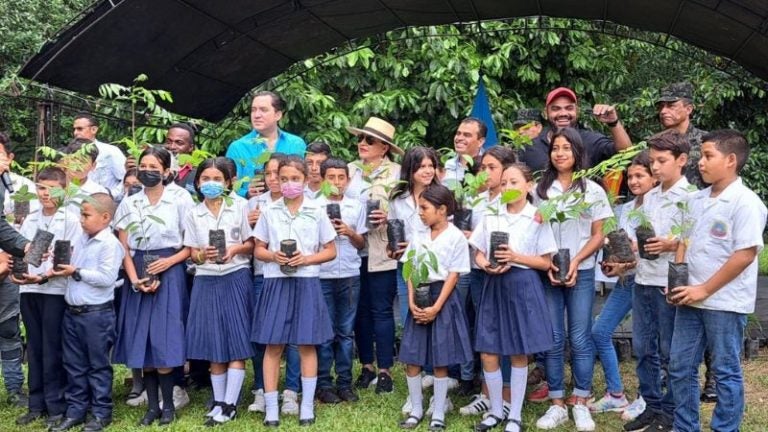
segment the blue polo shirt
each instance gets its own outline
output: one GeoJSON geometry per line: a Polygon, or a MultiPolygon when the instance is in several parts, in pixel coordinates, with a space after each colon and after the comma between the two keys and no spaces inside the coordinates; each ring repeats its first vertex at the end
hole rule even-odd
{"type": "MultiPolygon", "coordinates": [[[[237,166],[237,178],[252,177],[256,168],[263,169],[263,164],[256,164],[256,161],[267,148],[266,143],[255,141],[260,135],[256,130],[252,130],[251,132],[240,138],[232,142],[229,146],[226,153],[226,157],[233,159],[237,166]]],[[[301,137],[278,129],[278,137],[275,144],[275,152],[286,154],[291,154],[304,157],[306,149],[306,143],[301,137]]],[[[244,182],[237,194],[245,197],[248,190],[248,183],[244,182]]]]}

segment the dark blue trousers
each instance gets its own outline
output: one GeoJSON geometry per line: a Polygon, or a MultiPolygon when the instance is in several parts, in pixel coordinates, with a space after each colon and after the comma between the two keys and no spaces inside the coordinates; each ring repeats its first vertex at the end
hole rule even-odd
{"type": "Polygon", "coordinates": [[[64,367],[67,373],[68,383],[66,392],[67,408],[66,417],[84,420],[89,408],[95,417],[103,419],[111,419],[113,407],[112,392],[113,369],[110,360],[110,355],[115,339],[115,317],[113,308],[97,311],[76,313],[69,306],[64,314],[63,327],[63,353],[64,367]]]}
{"type": "Polygon", "coordinates": [[[66,384],[66,376],[62,372],[62,322],[66,305],[63,295],[53,295],[34,293],[22,293],[20,297],[20,308],[26,331],[27,343],[28,365],[29,411],[38,412],[46,412],[51,416],[64,414],[66,407],[64,395],[66,384]]]}

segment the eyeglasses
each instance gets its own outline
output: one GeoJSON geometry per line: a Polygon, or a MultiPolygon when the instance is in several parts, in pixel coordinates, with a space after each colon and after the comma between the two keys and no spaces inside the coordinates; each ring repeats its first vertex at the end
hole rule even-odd
{"type": "Polygon", "coordinates": [[[372,145],[381,141],[368,135],[360,134],[357,136],[358,142],[363,142],[364,140],[367,145],[372,145]]]}

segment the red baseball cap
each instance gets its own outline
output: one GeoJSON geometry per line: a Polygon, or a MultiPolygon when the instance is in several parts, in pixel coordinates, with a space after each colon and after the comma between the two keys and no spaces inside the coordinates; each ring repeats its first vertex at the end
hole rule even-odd
{"type": "Polygon", "coordinates": [[[559,87],[549,92],[546,98],[545,106],[548,106],[555,99],[559,97],[567,97],[577,104],[577,99],[576,95],[574,91],[566,87],[559,87]]]}

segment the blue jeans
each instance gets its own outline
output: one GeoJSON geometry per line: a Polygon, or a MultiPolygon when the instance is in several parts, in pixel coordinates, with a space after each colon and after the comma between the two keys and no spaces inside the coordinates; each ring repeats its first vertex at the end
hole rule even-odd
{"type": "Polygon", "coordinates": [[[592,337],[595,349],[603,368],[608,392],[616,394],[623,392],[623,386],[619,369],[618,360],[612,340],[613,332],[632,308],[632,293],[634,285],[634,275],[626,275],[615,285],[592,327],[592,337]]]}
{"type": "Polygon", "coordinates": [[[595,293],[594,269],[578,271],[576,286],[569,288],[558,286],[553,286],[545,280],[545,293],[553,328],[554,347],[546,353],[545,366],[550,399],[561,399],[565,396],[564,377],[564,353],[566,337],[565,320],[566,312],[568,321],[568,335],[570,342],[573,374],[575,383],[573,395],[580,397],[588,397],[591,391],[592,378],[594,363],[594,349],[590,332],[592,320],[592,309],[595,293]]]}
{"type": "Polygon", "coordinates": [[[320,280],[326,303],[334,330],[334,341],[322,344],[318,349],[318,388],[333,388],[333,381],[331,377],[331,366],[335,360],[336,384],[339,389],[352,387],[352,374],[354,335],[354,327],[360,289],[360,278],[356,276],[345,278],[320,280]]]}
{"type": "Polygon", "coordinates": [[[396,283],[396,270],[392,270],[369,273],[367,269],[368,257],[363,257],[361,266],[360,279],[360,291],[355,328],[355,336],[360,362],[364,365],[374,363],[374,343],[375,345],[375,359],[379,368],[388,369],[394,365],[394,353],[395,327],[393,305],[394,299],[397,292],[396,283]]]}
{"type": "Polygon", "coordinates": [[[710,426],[713,431],[738,431],[742,420],[745,404],[742,370],[740,364],[740,356],[744,331],[747,321],[746,315],[732,312],[710,310],[681,306],[677,311],[674,323],[675,330],[672,340],[671,360],[669,368],[671,384],[675,396],[674,429],[678,432],[692,432],[701,430],[699,418],[699,386],[698,371],[705,349],[709,350],[712,356],[711,366],[716,383],[717,403],[714,410],[710,426]]]}
{"type": "MultiPolygon", "coordinates": [[[[286,364],[285,389],[291,390],[298,393],[300,390],[300,357],[298,351],[298,347],[294,345],[286,345],[284,353],[286,364]]],[[[264,389],[263,374],[263,361],[266,345],[253,343],[253,347],[255,355],[252,358],[254,373],[254,380],[252,390],[264,389]]],[[[253,305],[255,309],[263,289],[264,280],[263,275],[255,275],[253,279],[253,305]]]]}
{"type": "Polygon", "coordinates": [[[670,358],[670,352],[675,324],[676,307],[667,303],[662,287],[650,286],[636,284],[633,293],[633,348],[637,359],[636,372],[639,383],[639,391],[649,409],[666,417],[671,420],[674,414],[675,406],[672,387],[666,382],[666,393],[662,395],[661,368],[668,369],[670,358]]]}

